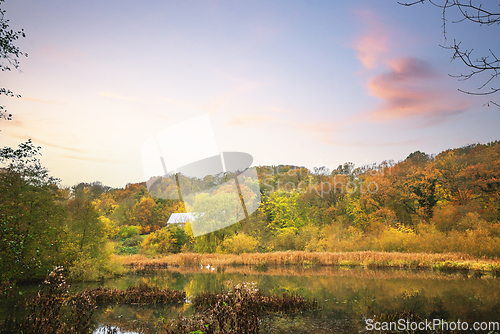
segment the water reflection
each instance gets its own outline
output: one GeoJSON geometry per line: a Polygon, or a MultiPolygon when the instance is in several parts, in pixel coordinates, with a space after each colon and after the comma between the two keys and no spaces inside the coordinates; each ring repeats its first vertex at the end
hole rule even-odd
{"type": "MultiPolygon", "coordinates": [[[[87,288],[103,287],[123,289],[143,283],[159,287],[186,291],[187,302],[157,306],[147,305],[110,305],[99,307],[94,314],[96,333],[105,333],[104,326],[121,333],[157,333],[163,323],[180,315],[189,315],[194,312],[189,301],[193,296],[205,291],[218,292],[225,287],[225,283],[230,280],[236,284],[244,280],[255,282],[260,290],[266,293],[278,294],[295,292],[309,299],[315,299],[319,302],[320,310],[304,312],[296,316],[278,315],[262,318],[261,328],[263,333],[347,333],[360,332],[365,326],[364,320],[378,314],[406,310],[412,310],[425,319],[442,319],[450,321],[499,321],[500,299],[500,279],[485,276],[476,278],[464,273],[442,273],[430,271],[392,270],[374,270],[363,268],[344,268],[322,267],[301,268],[295,267],[262,268],[241,266],[220,268],[214,271],[199,267],[182,267],[143,272],[97,283],[80,283],[71,285],[70,292],[74,293],[87,288]]],[[[3,300],[0,304],[0,324],[5,325],[7,317],[22,319],[24,311],[3,300]]],[[[23,287],[25,293],[37,290],[37,285],[23,287]]]]}
{"type": "MultiPolygon", "coordinates": [[[[488,277],[477,279],[458,273],[450,274],[428,271],[352,269],[332,268],[311,268],[306,270],[294,268],[268,268],[264,273],[252,267],[227,267],[214,272],[209,272],[196,268],[174,268],[138,274],[104,282],[103,286],[122,289],[144,282],[160,287],[186,291],[188,298],[205,291],[219,292],[228,280],[238,283],[244,279],[255,282],[261,291],[276,294],[296,292],[307,298],[318,300],[321,309],[313,312],[305,312],[296,317],[278,316],[264,318],[262,323],[263,333],[277,333],[281,330],[290,333],[307,333],[314,328],[317,333],[359,332],[365,325],[364,319],[370,318],[375,314],[388,313],[404,310],[413,310],[425,319],[444,319],[450,321],[498,321],[500,306],[500,280],[488,277]]],[[[111,324],[124,330],[141,328],[145,332],[154,332],[154,328],[160,326],[163,319],[171,319],[179,315],[192,313],[189,303],[171,306],[155,307],[134,305],[109,306],[96,312],[96,320],[102,324],[111,324]]],[[[77,285],[72,289],[80,289],[89,285],[77,285]]]]}

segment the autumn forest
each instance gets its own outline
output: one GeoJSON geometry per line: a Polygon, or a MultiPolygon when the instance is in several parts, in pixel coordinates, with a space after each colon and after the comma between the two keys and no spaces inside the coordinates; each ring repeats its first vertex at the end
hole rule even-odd
{"type": "MultiPolygon", "coordinates": [[[[61,187],[59,183],[39,161],[40,148],[28,141],[15,150],[5,147],[1,152],[2,160],[10,165],[0,172],[0,215],[2,236],[0,243],[0,280],[5,282],[41,278],[56,264],[69,269],[71,279],[91,280],[117,275],[124,270],[115,255],[141,254],[148,257],[177,253],[267,253],[280,251],[337,252],[365,251],[443,253],[464,253],[478,257],[492,258],[500,256],[500,142],[470,145],[445,151],[434,156],[416,151],[400,162],[385,161],[379,164],[357,167],[348,162],[333,170],[322,167],[309,170],[303,167],[286,165],[257,167],[259,183],[252,186],[260,190],[261,204],[248,218],[223,229],[194,238],[189,222],[185,227],[167,223],[172,213],[187,211],[182,201],[156,198],[149,193],[145,183],[131,183],[120,189],[113,189],[98,182],[78,184],[70,188],[61,187]]],[[[193,180],[201,185],[215,182],[228,176],[223,174],[193,180]]]]}

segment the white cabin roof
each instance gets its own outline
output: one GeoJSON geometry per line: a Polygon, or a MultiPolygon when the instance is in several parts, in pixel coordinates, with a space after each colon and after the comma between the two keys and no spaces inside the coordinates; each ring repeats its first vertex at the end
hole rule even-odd
{"type": "Polygon", "coordinates": [[[174,224],[184,224],[188,222],[191,222],[195,220],[195,217],[190,213],[172,213],[167,223],[167,225],[174,224]]]}

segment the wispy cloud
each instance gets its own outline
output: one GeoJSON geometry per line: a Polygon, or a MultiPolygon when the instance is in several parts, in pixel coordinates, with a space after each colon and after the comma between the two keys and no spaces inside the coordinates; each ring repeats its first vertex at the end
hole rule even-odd
{"type": "Polygon", "coordinates": [[[365,10],[357,12],[359,19],[365,26],[364,32],[356,39],[352,45],[358,58],[367,69],[372,69],[379,65],[382,57],[389,51],[390,31],[373,12],[365,10]]]}
{"type": "Polygon", "coordinates": [[[20,139],[25,140],[31,139],[35,145],[44,145],[52,147],[59,149],[67,150],[69,151],[81,153],[85,153],[86,152],[80,149],[68,146],[62,145],[47,141],[43,140],[41,140],[32,136],[22,135],[11,135],[11,137],[20,139]]]}
{"type": "Polygon", "coordinates": [[[358,147],[400,147],[410,145],[421,145],[429,141],[428,138],[417,138],[419,139],[403,140],[397,140],[388,142],[372,141],[336,141],[335,144],[339,146],[358,147]]]}
{"type": "Polygon", "coordinates": [[[215,113],[220,111],[224,109],[228,104],[228,100],[225,98],[215,98],[217,99],[212,99],[205,103],[201,105],[200,105],[199,109],[209,114],[215,113]]]}
{"type": "Polygon", "coordinates": [[[18,119],[14,119],[14,118],[10,121],[5,121],[5,123],[2,119],[3,124],[1,124],[5,127],[9,128],[9,127],[21,129],[26,128],[26,123],[18,119]]]}
{"type": "Polygon", "coordinates": [[[66,103],[50,100],[46,100],[34,98],[26,97],[21,97],[21,101],[22,100],[39,103],[52,104],[63,105],[67,104],[66,103]]]}
{"type": "Polygon", "coordinates": [[[248,127],[260,125],[267,122],[275,120],[276,119],[272,117],[267,115],[246,115],[248,116],[243,116],[236,118],[231,119],[226,123],[227,125],[248,127]]]}
{"type": "Polygon", "coordinates": [[[215,76],[222,80],[227,81],[233,83],[234,87],[233,91],[240,92],[246,92],[253,91],[259,88],[265,87],[268,83],[267,82],[255,80],[240,76],[224,71],[216,69],[215,72],[215,76]]]}
{"type": "Polygon", "coordinates": [[[368,87],[370,94],[382,100],[381,106],[368,113],[368,119],[376,121],[392,120],[415,117],[424,117],[433,122],[440,121],[449,116],[466,111],[469,106],[464,98],[457,98],[456,93],[440,87],[439,82],[442,76],[427,62],[413,58],[399,58],[388,61],[389,70],[368,80],[368,87]]]}
{"type": "Polygon", "coordinates": [[[85,161],[89,162],[106,163],[122,163],[121,161],[105,158],[92,157],[88,157],[72,155],[62,155],[63,159],[64,158],[75,160],[85,161]]]}
{"type": "Polygon", "coordinates": [[[294,134],[309,134],[316,142],[321,143],[332,144],[334,143],[333,138],[338,125],[338,123],[329,121],[305,121],[302,119],[296,119],[279,115],[281,117],[277,117],[270,115],[242,115],[242,116],[230,119],[225,124],[230,126],[250,128],[261,126],[271,126],[274,128],[279,128],[294,134]]]}
{"type": "Polygon", "coordinates": [[[369,11],[357,12],[360,22],[365,25],[364,31],[358,39],[353,43],[353,47],[364,68],[375,74],[371,74],[367,81],[368,94],[381,100],[380,105],[360,116],[356,116],[346,123],[353,123],[365,120],[378,122],[395,120],[419,118],[425,126],[443,121],[448,117],[465,111],[470,107],[464,96],[459,96],[456,92],[443,88],[446,75],[440,72],[427,62],[423,60],[405,56],[394,56],[404,50],[404,42],[395,42],[394,33],[389,30],[377,15],[369,11]]]}
{"type": "Polygon", "coordinates": [[[141,115],[143,115],[148,116],[152,118],[166,120],[170,120],[170,117],[162,113],[153,112],[149,110],[145,109],[143,109],[140,111],[141,115]]]}
{"type": "Polygon", "coordinates": [[[330,144],[334,144],[334,138],[338,125],[338,123],[330,121],[314,121],[312,122],[294,122],[290,124],[301,130],[312,134],[316,141],[322,143],[330,144]]]}
{"type": "Polygon", "coordinates": [[[160,100],[167,102],[169,104],[186,109],[193,110],[198,110],[198,106],[195,104],[188,101],[184,101],[184,100],[170,98],[164,97],[160,97],[160,100]]]}

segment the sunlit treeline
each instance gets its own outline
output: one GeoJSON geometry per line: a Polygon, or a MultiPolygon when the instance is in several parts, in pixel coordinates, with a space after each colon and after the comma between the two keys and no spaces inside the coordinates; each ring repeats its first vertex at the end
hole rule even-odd
{"type": "MultiPolygon", "coordinates": [[[[98,277],[115,270],[109,266],[111,253],[128,254],[142,253],[148,255],[185,252],[214,253],[231,253],[268,252],[289,250],[334,251],[465,252],[475,256],[500,256],[500,143],[479,144],[448,150],[432,157],[417,150],[399,163],[387,161],[377,164],[359,167],[346,163],[331,171],[324,167],[311,169],[295,166],[257,166],[261,205],[250,216],[228,227],[194,238],[189,222],[184,228],[166,225],[172,213],[186,211],[183,201],[158,198],[149,193],[145,183],[129,184],[123,189],[112,189],[99,182],[79,184],[70,188],[62,188],[37,159],[38,150],[28,141],[15,150],[5,147],[1,152],[2,162],[11,164],[0,173],[0,204],[2,236],[0,243],[2,278],[41,276],[54,264],[63,264],[72,269],[75,277],[87,275],[98,277]]],[[[226,182],[228,174],[188,180],[196,188],[204,189],[226,182]]],[[[254,191],[243,184],[240,189],[247,197],[254,191]]]]}
{"type": "Polygon", "coordinates": [[[365,250],[415,252],[465,252],[476,255],[500,256],[500,142],[484,145],[472,145],[443,152],[434,157],[418,151],[411,154],[403,161],[396,163],[389,162],[357,168],[347,163],[330,172],[324,168],[317,168],[313,172],[288,166],[276,168],[261,168],[260,178],[263,185],[263,201],[258,214],[251,218],[252,223],[242,228],[247,234],[258,238],[261,246],[268,250],[281,250],[342,251],[365,250]],[[259,228],[270,232],[265,235],[258,235],[259,228]]]}
{"type": "Polygon", "coordinates": [[[0,161],[8,163],[8,167],[0,170],[0,291],[11,288],[14,281],[21,279],[27,280],[43,278],[55,266],[61,265],[70,270],[70,278],[84,277],[94,279],[107,276],[121,269],[110,260],[114,250],[109,241],[115,228],[112,222],[99,214],[93,203],[83,198],[75,196],[75,192],[58,186],[58,180],[50,176],[47,169],[42,166],[38,158],[40,148],[36,147],[29,141],[20,145],[18,149],[4,148],[0,150],[0,161]]]}
{"type": "MultiPolygon", "coordinates": [[[[83,193],[87,193],[99,212],[120,227],[123,243],[122,252],[174,253],[182,251],[232,253],[279,251],[286,250],[329,251],[358,251],[362,250],[420,252],[464,252],[479,256],[500,256],[500,192],[500,146],[498,141],[484,145],[478,144],[445,151],[434,157],[418,151],[413,153],[399,163],[385,161],[379,164],[357,167],[350,163],[346,163],[331,171],[324,167],[310,169],[294,166],[262,166],[257,168],[259,178],[261,205],[250,217],[224,229],[194,238],[188,224],[185,230],[164,226],[172,212],[181,212],[185,209],[180,201],[155,198],[148,193],[145,184],[130,184],[124,189],[104,190],[96,197],[95,190],[100,184],[79,185],[83,193]],[[139,235],[157,231],[144,242],[139,235]],[[137,226],[133,232],[136,236],[131,239],[127,233],[132,231],[131,225],[137,226]]],[[[225,181],[224,174],[189,181],[202,190],[225,181]]]]}

